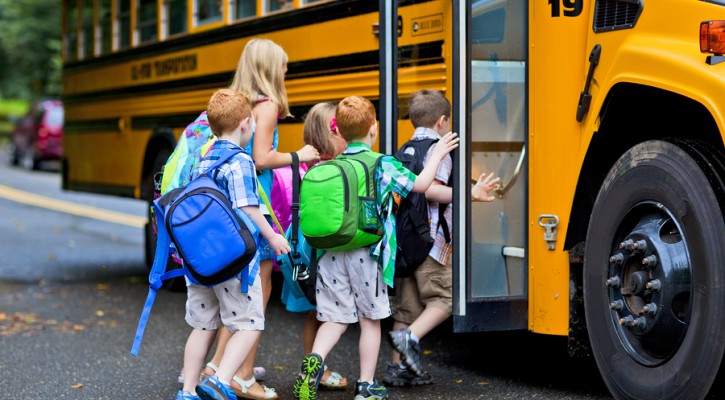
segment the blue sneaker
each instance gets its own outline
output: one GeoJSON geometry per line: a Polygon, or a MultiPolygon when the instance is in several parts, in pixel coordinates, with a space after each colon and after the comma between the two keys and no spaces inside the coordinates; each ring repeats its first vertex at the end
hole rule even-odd
{"type": "Polygon", "coordinates": [[[377,380],[374,379],[372,384],[367,382],[357,382],[355,392],[355,396],[354,400],[387,400],[387,390],[385,387],[378,384],[377,380]]]}
{"type": "Polygon", "coordinates": [[[293,388],[293,396],[295,400],[315,400],[320,379],[324,371],[323,366],[323,361],[320,355],[313,353],[311,353],[303,359],[300,373],[296,379],[293,388]]]}
{"type": "Polygon", "coordinates": [[[198,400],[201,398],[199,397],[188,392],[187,392],[180,390],[176,395],[175,400],[198,400]]]}
{"type": "Polygon", "coordinates": [[[196,391],[199,397],[204,400],[237,400],[237,397],[231,387],[221,383],[215,375],[213,375],[208,377],[196,387],[196,391]]]}

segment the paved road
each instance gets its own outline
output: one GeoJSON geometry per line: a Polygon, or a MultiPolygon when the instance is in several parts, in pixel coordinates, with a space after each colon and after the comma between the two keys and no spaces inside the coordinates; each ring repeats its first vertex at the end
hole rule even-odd
{"type": "MultiPolygon", "coordinates": [[[[176,378],[182,363],[183,346],[189,331],[183,320],[185,294],[163,291],[157,299],[139,358],[128,355],[135,327],[146,293],[141,228],[81,217],[7,200],[0,195],[0,399],[170,399],[179,388],[176,378]]],[[[526,333],[452,334],[450,325],[445,324],[423,340],[424,364],[434,377],[435,385],[408,389],[390,389],[390,399],[611,399],[591,360],[573,360],[566,357],[565,339],[526,333]]],[[[275,293],[268,309],[268,329],[263,338],[257,364],[265,366],[269,372],[266,383],[276,388],[283,400],[291,398],[292,383],[302,355],[300,332],[304,316],[285,312],[275,293]]],[[[143,203],[126,199],[61,192],[59,176],[53,172],[31,172],[8,167],[0,156],[0,187],[10,187],[60,200],[141,216],[146,212],[143,203]]],[[[328,364],[352,379],[358,369],[356,352],[359,330],[353,325],[330,356],[328,364]]],[[[351,399],[353,388],[343,391],[321,393],[320,399],[351,399]]],[[[384,342],[378,366],[380,372],[390,356],[390,348],[384,342]]],[[[384,331],[389,330],[391,322],[384,321],[384,331]]]]}

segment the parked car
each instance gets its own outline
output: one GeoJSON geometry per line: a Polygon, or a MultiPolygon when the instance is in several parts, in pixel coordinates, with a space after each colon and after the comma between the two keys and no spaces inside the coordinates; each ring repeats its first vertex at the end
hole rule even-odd
{"type": "Polygon", "coordinates": [[[64,110],[61,100],[41,100],[33,103],[25,116],[16,121],[12,135],[12,141],[13,147],[11,160],[13,165],[22,164],[39,170],[42,161],[60,159],[62,152],[62,135],[64,119],[64,110]]]}

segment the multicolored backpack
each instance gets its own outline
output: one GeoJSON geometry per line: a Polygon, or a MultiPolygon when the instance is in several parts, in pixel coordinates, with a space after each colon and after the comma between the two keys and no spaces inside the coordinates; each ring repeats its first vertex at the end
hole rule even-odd
{"type": "Polygon", "coordinates": [[[191,123],[186,127],[180,138],[173,152],[164,167],[163,172],[163,177],[161,181],[161,196],[174,189],[188,185],[190,182],[192,173],[196,167],[212,147],[216,140],[209,126],[207,118],[206,111],[204,111],[191,123]]]}

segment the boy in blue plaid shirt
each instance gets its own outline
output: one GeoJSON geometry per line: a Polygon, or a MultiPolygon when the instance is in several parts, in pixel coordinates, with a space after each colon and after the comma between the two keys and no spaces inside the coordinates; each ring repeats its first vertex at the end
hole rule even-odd
{"type": "MultiPolygon", "coordinates": [[[[417,177],[392,156],[384,156],[378,164],[373,178],[377,186],[378,215],[387,217],[383,220],[384,232],[381,240],[370,247],[341,251],[328,251],[319,259],[317,286],[317,317],[322,323],[317,333],[312,351],[302,362],[301,373],[294,383],[294,399],[315,399],[324,360],[346,329],[349,324],[359,322],[361,333],[359,345],[360,357],[360,376],[356,384],[355,399],[387,399],[387,391],[374,377],[381,340],[380,320],[391,315],[386,286],[392,286],[395,260],[395,219],[392,213],[393,192],[404,198],[411,192],[425,192],[433,181],[439,163],[447,154],[459,145],[456,133],[447,133],[435,146],[428,164],[417,177]]],[[[337,105],[336,122],[339,131],[349,144],[343,154],[353,154],[371,150],[377,139],[377,128],[375,111],[371,102],[363,97],[353,96],[344,99],[337,105]]]]}
{"type": "MultiPolygon", "coordinates": [[[[257,276],[259,269],[258,253],[250,264],[248,293],[241,293],[241,279],[236,277],[210,288],[190,284],[187,291],[186,322],[194,328],[187,341],[184,354],[184,386],[175,399],[238,399],[230,385],[234,375],[258,339],[265,324],[261,283],[257,276]],[[226,346],[222,360],[216,373],[197,385],[206,354],[216,335],[216,330],[223,327],[229,329],[233,334],[226,346]]],[[[251,115],[251,103],[240,93],[227,89],[221,89],[214,93],[208,103],[207,114],[211,130],[219,139],[194,171],[192,179],[202,174],[218,160],[222,154],[232,150],[241,150],[251,139],[250,119],[251,115]]],[[[289,253],[290,247],[282,235],[275,233],[260,211],[254,163],[250,155],[242,151],[216,170],[214,178],[221,188],[227,192],[231,204],[238,213],[244,212],[252,219],[277,255],[289,253]]]]}

